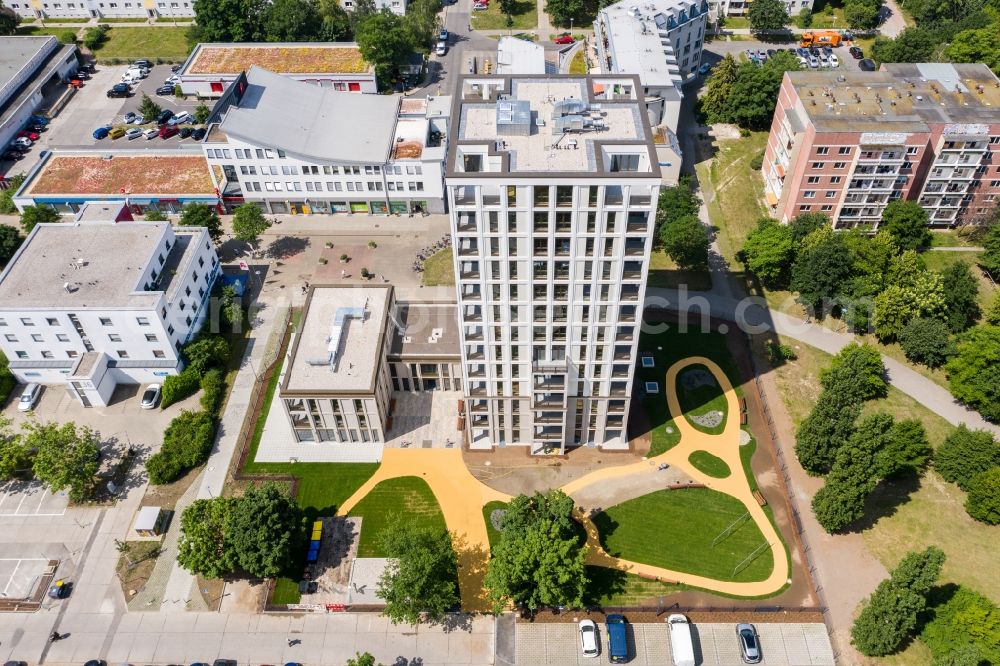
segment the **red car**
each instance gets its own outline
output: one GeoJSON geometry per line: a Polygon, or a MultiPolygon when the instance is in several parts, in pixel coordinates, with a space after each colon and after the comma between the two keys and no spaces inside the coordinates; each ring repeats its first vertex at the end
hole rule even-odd
{"type": "Polygon", "coordinates": [[[24,130],[17,133],[17,137],[24,137],[28,138],[32,141],[37,141],[40,137],[38,133],[27,130],[24,130]]]}
{"type": "Polygon", "coordinates": [[[168,139],[178,134],[180,130],[175,126],[169,126],[165,125],[160,129],[159,133],[160,139],[168,139]]]}
{"type": "Polygon", "coordinates": [[[573,38],[569,33],[563,33],[555,38],[554,41],[555,44],[563,45],[568,44],[573,44],[575,40],[573,38]]]}

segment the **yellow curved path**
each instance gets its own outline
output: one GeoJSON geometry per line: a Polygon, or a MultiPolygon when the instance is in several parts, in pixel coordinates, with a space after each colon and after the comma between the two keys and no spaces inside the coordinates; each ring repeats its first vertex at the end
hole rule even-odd
{"type": "MultiPolygon", "coordinates": [[[[768,579],[757,582],[728,582],[612,557],[601,548],[597,529],[589,518],[578,515],[586,528],[588,543],[587,563],[738,596],[761,596],[775,593],[787,583],[789,565],[785,549],[777,532],[753,496],[742,470],[740,455],[740,409],[735,391],[725,374],[715,362],[705,357],[690,357],[674,363],[667,371],[664,386],[670,412],[680,433],[680,443],[663,454],[633,464],[599,469],[562,486],[568,496],[589,485],[649,470],[651,464],[667,463],[677,466],[692,478],[710,488],[730,495],[742,502],[771,548],[774,567],[768,579]],[[696,363],[708,367],[725,392],[728,408],[724,431],[716,436],[700,432],[689,423],[681,410],[675,389],[678,372],[696,363]],[[706,450],[726,462],[732,473],[725,479],[710,478],[688,463],[688,456],[695,450],[706,450]]],[[[488,536],[482,512],[483,505],[492,501],[509,502],[511,496],[491,488],[474,477],[465,465],[460,451],[453,449],[385,449],[380,467],[338,510],[338,515],[345,515],[381,481],[408,476],[423,478],[434,494],[444,516],[448,529],[458,537],[455,546],[459,561],[459,581],[463,608],[470,611],[490,610],[483,586],[489,550],[488,536]]]]}
{"type": "MultiPolygon", "coordinates": [[[[787,583],[789,564],[785,548],[776,530],[754,497],[745,477],[740,456],[740,409],[736,393],[724,372],[714,361],[704,357],[689,357],[673,364],[667,371],[664,387],[671,416],[680,434],[680,442],[668,451],[649,459],[658,464],[664,462],[678,467],[696,481],[712,489],[732,496],[743,504],[770,546],[774,566],[768,578],[758,582],[728,582],[612,557],[601,548],[597,529],[588,517],[580,516],[587,532],[588,546],[587,563],[704,588],[708,590],[741,596],[762,596],[777,592],[787,583]],[[675,387],[678,373],[690,365],[703,365],[710,370],[725,393],[728,409],[723,433],[714,435],[699,431],[688,421],[680,407],[675,387]],[[696,450],[705,450],[725,461],[732,473],[724,479],[713,478],[699,471],[688,462],[689,455],[696,450]]],[[[586,486],[650,469],[648,460],[629,465],[600,469],[563,486],[562,490],[570,495],[586,486]]],[[[671,544],[664,542],[662,547],[669,548],[671,544]]]]}
{"type": "Polygon", "coordinates": [[[459,562],[459,583],[463,609],[471,611],[488,611],[491,607],[486,598],[483,583],[489,551],[489,541],[482,511],[484,504],[493,501],[509,502],[511,497],[482,483],[469,472],[463,460],[461,451],[456,449],[385,449],[381,464],[373,476],[338,508],[338,515],[345,515],[380,482],[397,477],[414,476],[423,479],[431,489],[443,513],[448,530],[456,534],[455,548],[459,562]]]}

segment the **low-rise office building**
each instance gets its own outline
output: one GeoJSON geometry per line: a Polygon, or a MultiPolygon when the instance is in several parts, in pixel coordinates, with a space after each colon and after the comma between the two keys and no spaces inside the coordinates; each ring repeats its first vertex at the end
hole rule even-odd
{"type": "Polygon", "coordinates": [[[697,77],[701,61],[708,8],[706,0],[652,0],[643,4],[622,0],[600,10],[594,25],[599,64],[598,73],[638,75],[641,84],[651,126],[665,124],[672,132],[676,132],[683,92],[681,86],[697,77]]]}
{"type": "MultiPolygon", "coordinates": [[[[387,9],[393,13],[399,15],[405,15],[407,8],[408,0],[374,0],[376,10],[387,9]]],[[[340,0],[342,7],[349,12],[354,11],[358,4],[357,0],[340,0]]]]}
{"type": "Polygon", "coordinates": [[[8,36],[0,40],[0,148],[7,146],[26,125],[30,116],[38,110],[46,98],[53,96],[66,89],[65,78],[78,67],[75,45],[62,45],[52,36],[36,37],[8,36]]]}
{"type": "Polygon", "coordinates": [[[70,1],[18,0],[5,4],[23,18],[30,20],[39,19],[49,19],[84,18],[92,19],[109,18],[191,18],[195,16],[194,7],[194,0],[120,0],[116,2],[110,2],[106,0],[74,0],[70,1]]]}
{"type": "Polygon", "coordinates": [[[349,42],[263,43],[203,43],[196,46],[178,72],[181,87],[185,94],[201,97],[220,97],[241,74],[257,67],[286,76],[292,79],[343,92],[377,93],[377,86],[374,67],[365,61],[357,45],[349,42]]]}
{"type": "Polygon", "coordinates": [[[818,212],[828,215],[836,228],[862,226],[877,227],[887,203],[899,199],[919,201],[929,214],[932,227],[984,223],[997,205],[1000,183],[1000,79],[983,64],[884,64],[878,72],[788,72],[783,77],[763,163],[764,194],[774,216],[786,222],[799,213],[818,212]]]}
{"type": "Polygon", "coordinates": [[[210,293],[219,271],[219,259],[206,229],[197,227],[172,228],[168,223],[93,221],[85,207],[77,221],[36,226],[0,275],[0,347],[9,360],[10,370],[19,381],[62,385],[85,406],[106,405],[118,383],[132,384],[159,381],[182,370],[181,349],[199,331],[208,315],[210,293]]]}
{"type": "Polygon", "coordinates": [[[451,98],[403,98],[395,96],[355,95],[301,83],[255,66],[220,99],[209,118],[209,132],[202,143],[216,186],[223,195],[256,204],[269,214],[312,214],[335,213],[403,214],[444,212],[442,171],[451,98]]]}
{"type": "Polygon", "coordinates": [[[20,211],[26,206],[48,206],[65,215],[75,215],[86,202],[126,200],[133,214],[140,215],[152,209],[167,213],[178,213],[186,203],[201,203],[219,207],[221,203],[220,195],[213,184],[208,165],[200,148],[153,151],[105,150],[50,150],[28,174],[26,180],[13,196],[13,201],[20,211]]]}

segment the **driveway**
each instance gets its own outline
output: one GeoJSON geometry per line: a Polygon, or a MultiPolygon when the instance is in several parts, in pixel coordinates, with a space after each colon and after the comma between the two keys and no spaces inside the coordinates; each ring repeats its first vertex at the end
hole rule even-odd
{"type": "MultiPolygon", "coordinates": [[[[521,666],[585,666],[609,664],[606,653],[607,640],[603,623],[598,624],[599,641],[601,653],[597,659],[583,657],[580,653],[577,625],[573,623],[517,623],[516,628],[516,665],[521,666]]],[[[785,624],[756,624],[763,657],[761,664],[775,666],[833,666],[835,662],[825,626],[820,623],[789,623],[785,624]]],[[[741,663],[734,623],[700,623],[692,625],[696,663],[702,666],[733,666],[741,663]]],[[[669,631],[665,623],[636,623],[629,625],[629,663],[633,666],[661,666],[672,663],[669,631]]]]}

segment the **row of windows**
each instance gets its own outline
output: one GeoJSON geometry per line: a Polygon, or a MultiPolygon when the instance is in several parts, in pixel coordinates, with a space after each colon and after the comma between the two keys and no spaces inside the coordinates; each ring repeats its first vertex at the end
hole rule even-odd
{"type": "MultiPolygon", "coordinates": [[[[30,355],[25,351],[18,350],[14,352],[18,359],[28,360],[30,355]]],[[[55,359],[53,351],[43,350],[40,353],[42,359],[55,359]]],[[[126,359],[131,358],[126,350],[116,350],[117,359],[126,359]]],[[[153,358],[162,359],[166,358],[165,352],[161,350],[152,350],[153,358]]],[[[79,352],[75,350],[65,350],[66,358],[78,358],[79,352]]]]}
{"type": "MultiPolygon", "coordinates": [[[[318,175],[322,173],[326,175],[337,175],[342,173],[346,175],[378,175],[384,173],[388,175],[418,175],[422,174],[422,166],[418,165],[367,165],[363,166],[309,165],[303,165],[300,172],[306,175],[318,175]]],[[[260,148],[254,149],[214,149],[208,148],[206,152],[209,158],[220,159],[231,159],[234,153],[237,159],[245,159],[286,158],[286,152],[279,149],[260,148]]],[[[298,175],[300,171],[297,165],[280,166],[282,175],[298,175]]],[[[261,173],[278,175],[277,167],[260,165],[261,173]]]]}
{"type": "MultiPolygon", "coordinates": [[[[45,320],[48,326],[58,327],[62,325],[58,318],[46,317],[45,320]]],[[[136,323],[140,326],[150,326],[150,321],[148,317],[135,317],[136,323]]],[[[30,318],[20,318],[21,324],[26,327],[31,327],[35,326],[34,320],[30,318]]],[[[99,319],[101,326],[113,326],[112,319],[108,317],[100,317],[99,319]]],[[[8,325],[5,318],[0,318],[0,327],[4,327],[8,325]]],[[[165,310],[164,315],[165,318],[165,310]]]]}
{"type": "MultiPolygon", "coordinates": [[[[262,192],[260,191],[277,192],[285,191],[292,192],[324,192],[323,183],[318,181],[307,181],[304,188],[302,182],[288,181],[284,182],[278,181],[244,181],[247,191],[262,192]]],[[[416,182],[388,181],[386,185],[388,191],[396,191],[401,192],[408,191],[415,192],[424,191],[424,182],[416,182]]],[[[353,192],[364,192],[366,183],[360,181],[350,182],[346,182],[346,191],[353,192]]],[[[344,184],[339,182],[327,182],[325,191],[336,192],[344,191],[344,184]]],[[[367,182],[367,191],[383,191],[383,182],[367,182]]]]}
{"type": "MultiPolygon", "coordinates": [[[[56,334],[56,341],[69,343],[71,341],[68,335],[62,334],[56,334]]],[[[122,342],[122,337],[118,334],[108,334],[108,340],[111,342],[122,342]]],[[[19,342],[18,338],[13,334],[5,334],[5,338],[7,342],[15,343],[19,342]]],[[[156,334],[145,334],[145,341],[154,343],[158,341],[156,334]]],[[[31,340],[34,342],[44,342],[44,337],[40,334],[31,334],[31,340]]]]}

